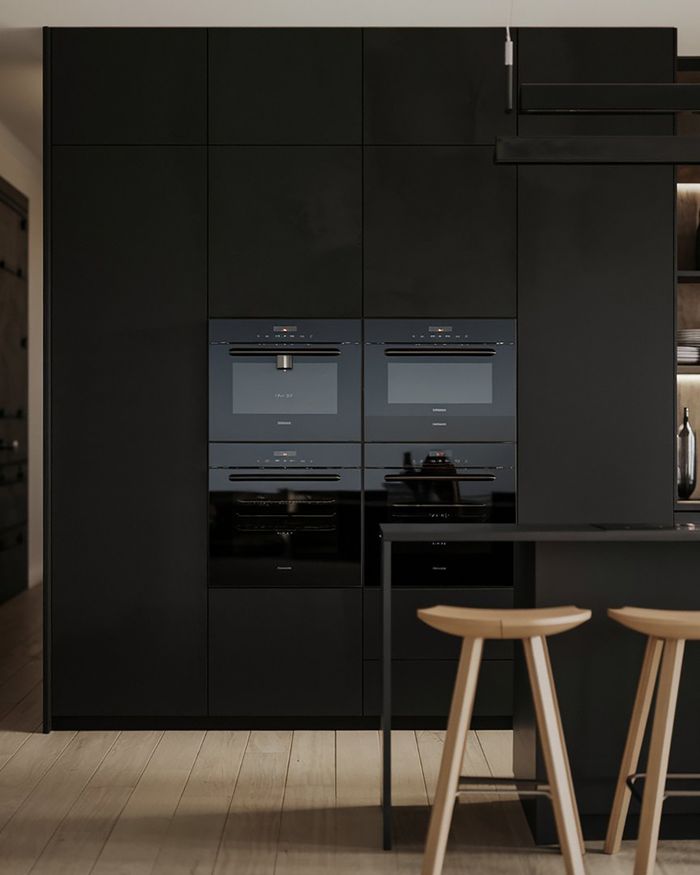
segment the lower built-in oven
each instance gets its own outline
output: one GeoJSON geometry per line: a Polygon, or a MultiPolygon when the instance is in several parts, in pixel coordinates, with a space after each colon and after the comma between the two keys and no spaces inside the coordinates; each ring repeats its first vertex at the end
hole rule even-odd
{"type": "MultiPolygon", "coordinates": [[[[380,523],[511,523],[515,521],[515,444],[444,444],[440,445],[376,444],[366,446],[365,465],[366,582],[371,586],[379,583],[380,553],[380,523]]],[[[511,544],[494,542],[455,544],[436,539],[433,543],[395,543],[392,553],[392,581],[394,586],[463,587],[511,586],[513,581],[513,553],[511,544]]]]}
{"type": "Polygon", "coordinates": [[[290,321],[246,319],[212,319],[210,323],[210,415],[209,438],[213,441],[353,441],[361,439],[361,320],[331,320],[309,319],[290,321]]]}
{"type": "Polygon", "coordinates": [[[210,443],[209,472],[209,585],[216,587],[267,587],[274,586],[309,587],[357,586],[361,584],[361,462],[359,444],[287,444],[283,445],[210,443]]]}
{"type": "Polygon", "coordinates": [[[365,439],[369,441],[472,441],[515,441],[516,372],[515,319],[454,320],[447,322],[375,319],[365,321],[365,439]]]}

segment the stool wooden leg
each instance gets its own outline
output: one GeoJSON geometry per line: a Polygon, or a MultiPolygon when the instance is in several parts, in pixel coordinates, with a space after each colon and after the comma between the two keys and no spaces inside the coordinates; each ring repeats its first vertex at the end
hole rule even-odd
{"type": "Polygon", "coordinates": [[[638,843],[635,860],[634,875],[652,875],[655,865],[659,829],[678,691],[684,652],[685,640],[665,640],[660,673],[641,810],[638,843]]]}
{"type": "Polygon", "coordinates": [[[608,828],[603,850],[607,854],[617,853],[620,849],[631,797],[631,792],[627,784],[627,778],[637,772],[639,758],[647,724],[663,648],[663,639],[649,637],[647,643],[620,768],[615,791],[608,828]]]}
{"type": "Polygon", "coordinates": [[[558,720],[555,695],[548,669],[544,638],[538,637],[523,640],[524,648],[543,753],[552,796],[555,819],[566,871],[570,875],[585,875],[577,824],[577,817],[566,765],[565,745],[558,720]]]}
{"type": "Polygon", "coordinates": [[[464,755],[475,695],[484,639],[464,639],[462,647],[449,716],[443,751],[422,866],[422,875],[441,875],[448,837],[464,755]]]}
{"type": "MultiPolygon", "coordinates": [[[[564,758],[570,791],[574,806],[574,810],[581,853],[585,855],[585,844],[579,814],[577,806],[568,753],[565,744],[563,745],[564,758]]],[[[545,637],[543,643],[550,683],[553,695],[559,733],[562,739],[564,738],[563,729],[554,680],[548,646],[547,642],[545,637]]]]}

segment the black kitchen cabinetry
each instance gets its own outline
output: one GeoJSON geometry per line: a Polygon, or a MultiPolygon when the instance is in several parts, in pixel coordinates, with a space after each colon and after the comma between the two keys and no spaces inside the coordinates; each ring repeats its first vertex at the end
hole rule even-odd
{"type": "Polygon", "coordinates": [[[491,147],[377,147],[365,149],[364,257],[365,261],[364,313],[368,317],[514,317],[516,307],[516,169],[494,165],[491,147]]]}
{"type": "Polygon", "coordinates": [[[209,684],[210,714],[214,716],[275,717],[350,716],[361,714],[362,704],[362,594],[359,590],[213,589],[210,594],[210,661],[209,684]]]}
{"type": "Polygon", "coordinates": [[[93,147],[57,146],[51,153],[50,336],[51,361],[50,394],[51,454],[50,543],[51,571],[51,650],[53,715],[67,717],[106,715],[128,717],[203,715],[206,711],[207,392],[206,251],[206,156],[204,147],[93,147]]]}
{"type": "Polygon", "coordinates": [[[508,113],[504,64],[505,28],[384,28],[364,30],[364,125],[365,143],[372,144],[409,145],[426,144],[492,144],[496,136],[515,134],[515,116],[508,113]]]}
{"type": "Polygon", "coordinates": [[[210,149],[209,182],[209,271],[210,317],[357,317],[362,315],[362,164],[361,147],[322,146],[258,147],[215,146],[210,149]]]}
{"type": "Polygon", "coordinates": [[[360,144],[362,140],[362,34],[360,29],[296,28],[219,28],[209,30],[209,142],[219,144],[360,144]]]}
{"type": "Polygon", "coordinates": [[[580,524],[595,523],[672,525],[674,496],[674,168],[670,166],[520,166],[519,170],[518,409],[518,519],[520,523],[580,524]]]}
{"type": "MultiPolygon", "coordinates": [[[[675,28],[520,28],[518,32],[518,50],[517,59],[519,83],[654,83],[673,82],[675,78],[675,28]]],[[[595,113],[577,114],[528,114],[519,115],[518,132],[520,136],[565,135],[655,135],[672,134],[674,130],[674,114],[595,113]]]]}
{"type": "Polygon", "coordinates": [[[59,28],[50,30],[51,139],[56,144],[206,144],[206,31],[202,29],[158,28],[59,28]]]}

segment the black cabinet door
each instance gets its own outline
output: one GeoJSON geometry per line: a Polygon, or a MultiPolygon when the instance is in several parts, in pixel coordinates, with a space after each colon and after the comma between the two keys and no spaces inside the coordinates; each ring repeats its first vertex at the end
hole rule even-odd
{"type": "MultiPolygon", "coordinates": [[[[535,83],[660,83],[674,81],[676,57],[675,32],[674,28],[521,28],[518,32],[518,77],[520,84],[535,83]]],[[[521,114],[518,121],[519,136],[595,134],[672,134],[674,130],[673,114],[562,114],[549,115],[521,114]]]]}
{"type": "Polygon", "coordinates": [[[300,28],[217,28],[209,30],[209,120],[210,142],[224,144],[359,144],[362,140],[362,37],[360,29],[300,28]]]}
{"type": "Polygon", "coordinates": [[[369,317],[511,317],[515,316],[516,248],[516,169],[493,164],[493,150],[486,147],[377,147],[365,148],[365,206],[364,219],[365,315],[369,317]]]}
{"type": "Polygon", "coordinates": [[[179,28],[60,28],[50,30],[51,67],[51,142],[63,144],[202,144],[206,142],[206,30],[179,28]]]}
{"type": "Polygon", "coordinates": [[[204,147],[54,147],[52,157],[51,210],[51,298],[50,335],[52,635],[53,711],[58,716],[204,715],[206,707],[207,394],[207,337],[205,280],[206,158],[204,147]]]}
{"type": "Polygon", "coordinates": [[[518,518],[520,523],[576,524],[597,523],[638,523],[673,524],[674,486],[674,174],[672,166],[528,166],[519,168],[518,412],[518,518]]]}
{"type": "Polygon", "coordinates": [[[360,147],[219,147],[210,148],[210,201],[209,242],[210,315],[214,317],[361,317],[361,266],[362,164],[360,147]]]}
{"type": "Polygon", "coordinates": [[[211,715],[263,717],[359,716],[362,712],[362,594],[358,590],[278,589],[210,590],[209,691],[211,715]]]}
{"type": "Polygon", "coordinates": [[[491,144],[496,136],[515,133],[515,115],[507,111],[506,84],[504,64],[505,28],[387,28],[364,30],[364,120],[365,142],[371,144],[491,144]]]}

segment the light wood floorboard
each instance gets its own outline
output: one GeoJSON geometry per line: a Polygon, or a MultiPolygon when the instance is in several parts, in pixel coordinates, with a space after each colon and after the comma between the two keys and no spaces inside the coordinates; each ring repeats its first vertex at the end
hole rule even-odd
{"type": "MultiPolygon", "coordinates": [[[[41,735],[41,592],[36,588],[0,606],[0,875],[186,875],[419,875],[423,847],[445,733],[434,731],[397,731],[394,736],[395,851],[380,851],[380,743],[376,731],[57,732],[41,735]]],[[[463,797],[456,806],[443,875],[564,875],[563,861],[555,849],[535,848],[519,804],[507,796],[496,802],[486,792],[463,797]]],[[[463,773],[488,777],[512,775],[512,734],[505,730],[479,730],[468,735],[463,773]]],[[[700,842],[661,842],[656,871],[661,875],[696,875],[700,870],[700,842]]],[[[603,856],[600,843],[589,843],[585,862],[588,875],[625,875],[632,871],[635,845],[626,841],[619,856],[603,856]]]]}

